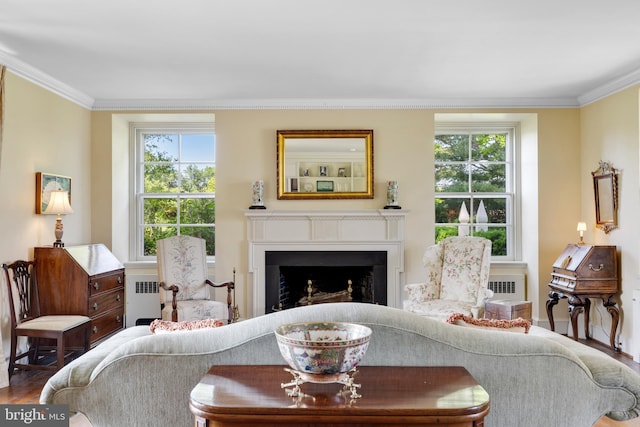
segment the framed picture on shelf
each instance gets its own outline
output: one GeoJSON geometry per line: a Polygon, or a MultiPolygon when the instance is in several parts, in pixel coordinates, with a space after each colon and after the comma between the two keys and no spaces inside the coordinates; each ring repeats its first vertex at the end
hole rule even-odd
{"type": "Polygon", "coordinates": [[[333,192],[334,190],[334,182],[332,181],[317,181],[316,186],[316,191],[319,192],[333,192]]]}
{"type": "Polygon", "coordinates": [[[71,179],[70,177],[40,172],[36,172],[36,213],[40,215],[44,213],[49,203],[52,191],[68,191],[69,201],[71,205],[71,179]]]}
{"type": "Polygon", "coordinates": [[[338,168],[338,177],[346,177],[346,169],[341,167],[342,168],[338,168]]]}
{"type": "Polygon", "coordinates": [[[319,166],[319,176],[323,177],[327,177],[328,175],[328,166],[324,165],[320,165],[322,166],[319,166]]]}

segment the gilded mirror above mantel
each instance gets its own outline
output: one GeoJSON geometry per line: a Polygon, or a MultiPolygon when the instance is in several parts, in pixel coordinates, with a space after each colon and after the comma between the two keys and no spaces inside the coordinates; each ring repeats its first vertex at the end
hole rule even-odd
{"type": "Polygon", "coordinates": [[[592,172],[595,202],[596,220],[596,226],[606,233],[618,227],[617,220],[618,195],[617,178],[618,172],[609,162],[600,161],[598,169],[592,172]]]}
{"type": "Polygon", "coordinates": [[[358,199],[373,198],[373,130],[277,130],[277,199],[358,199]]]}

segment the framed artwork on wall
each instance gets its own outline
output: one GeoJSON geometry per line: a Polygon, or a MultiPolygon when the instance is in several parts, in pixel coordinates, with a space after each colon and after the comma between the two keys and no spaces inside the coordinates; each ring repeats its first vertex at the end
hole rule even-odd
{"type": "Polygon", "coordinates": [[[41,172],[36,172],[36,214],[43,214],[47,207],[51,196],[51,192],[60,190],[68,192],[69,202],[71,205],[71,177],[52,174],[41,172]]]}

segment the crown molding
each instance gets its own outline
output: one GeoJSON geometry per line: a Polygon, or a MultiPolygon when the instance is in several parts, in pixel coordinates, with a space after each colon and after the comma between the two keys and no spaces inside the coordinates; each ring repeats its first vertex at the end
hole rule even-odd
{"type": "Polygon", "coordinates": [[[170,110],[282,110],[290,109],[295,110],[311,109],[315,110],[332,109],[445,109],[518,108],[573,108],[578,107],[577,100],[573,98],[471,98],[467,99],[278,99],[226,100],[177,100],[173,99],[159,100],[130,99],[110,100],[96,100],[92,110],[106,111],[155,110],[163,111],[170,110]]]}
{"type": "Polygon", "coordinates": [[[30,65],[25,63],[13,56],[7,54],[0,50],[0,63],[4,64],[10,72],[31,82],[87,109],[92,109],[94,102],[93,98],[73,88],[30,65]]]}
{"type": "Polygon", "coordinates": [[[587,105],[625,89],[634,85],[640,83],[640,69],[639,69],[632,72],[598,87],[578,97],[578,101],[581,107],[587,105]]]}
{"type": "Polygon", "coordinates": [[[640,69],[598,87],[576,98],[567,97],[563,98],[445,98],[423,99],[241,99],[203,100],[181,99],[95,99],[82,92],[77,90],[16,58],[0,50],[0,62],[7,66],[9,71],[23,78],[89,110],[100,111],[171,111],[244,110],[290,110],[377,109],[467,109],[504,108],[572,108],[581,107],[625,89],[640,82],[640,69]]]}

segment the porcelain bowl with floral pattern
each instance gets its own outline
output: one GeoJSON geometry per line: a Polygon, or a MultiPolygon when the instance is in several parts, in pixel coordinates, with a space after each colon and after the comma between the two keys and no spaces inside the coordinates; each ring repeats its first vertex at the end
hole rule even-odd
{"type": "Polygon", "coordinates": [[[364,325],[342,322],[305,322],[280,325],[275,331],[277,342],[282,356],[292,369],[302,373],[317,374],[336,374],[348,372],[360,363],[368,347],[372,330],[364,325]]]}

